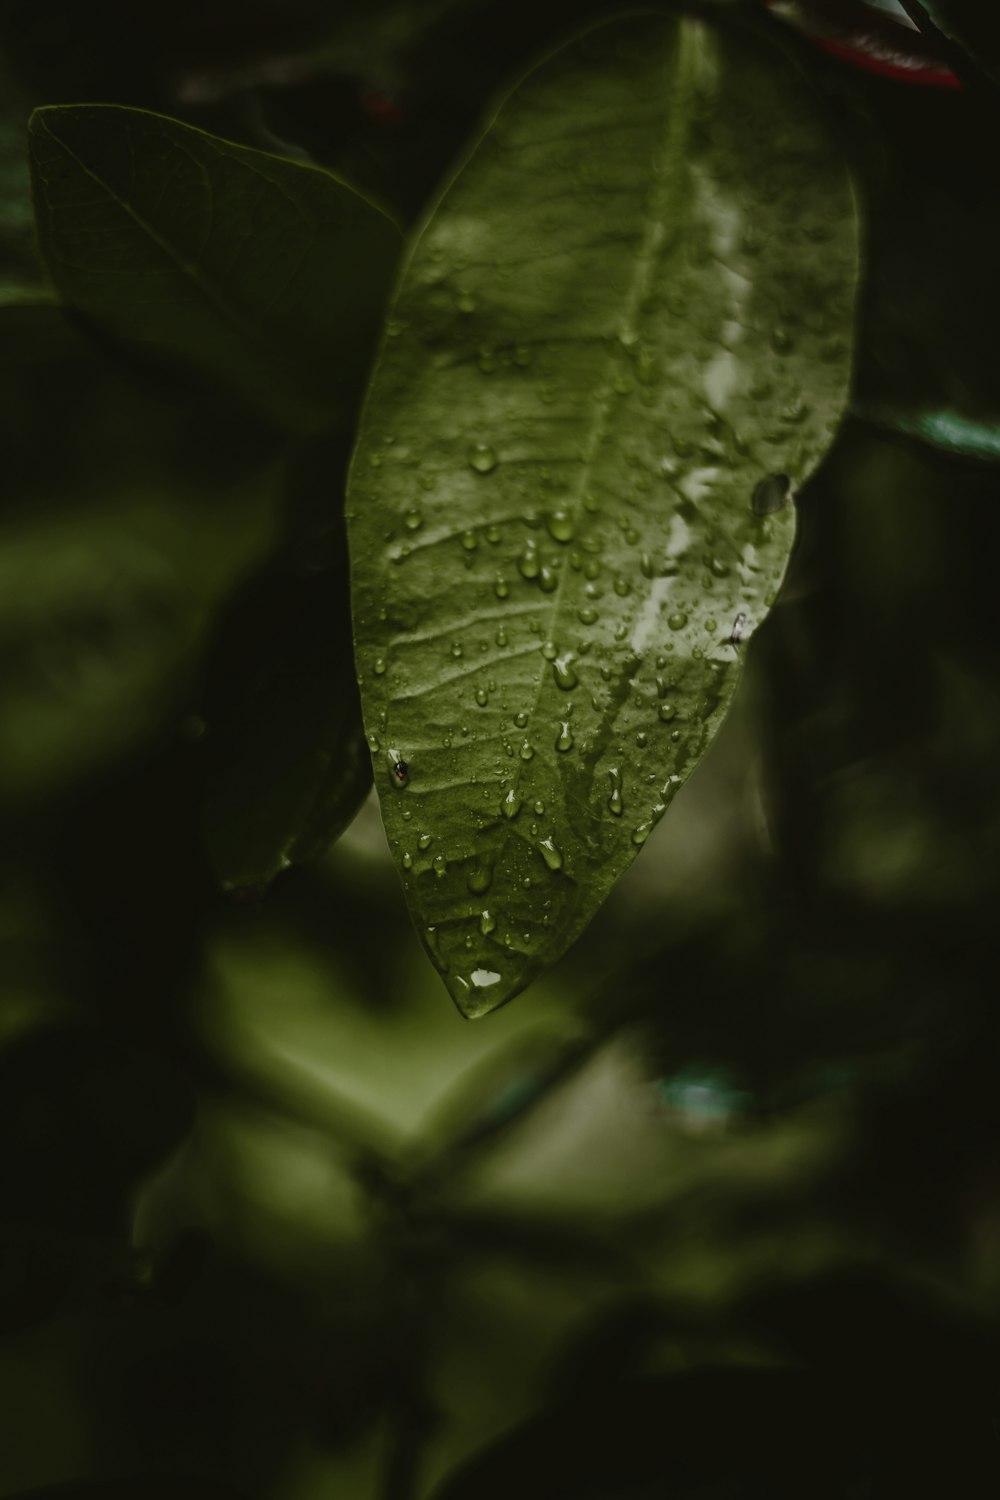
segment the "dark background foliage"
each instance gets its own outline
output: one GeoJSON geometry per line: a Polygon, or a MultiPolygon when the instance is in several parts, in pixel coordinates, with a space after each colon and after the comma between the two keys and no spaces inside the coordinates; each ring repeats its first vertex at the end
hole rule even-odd
{"type": "Polygon", "coordinates": [[[905,7],[926,29],[920,42],[964,87],[925,85],[843,54],[870,22],[856,5],[794,6],[797,33],[760,5],[732,5],[799,52],[827,97],[858,176],[867,248],[852,410],[826,463],[799,498],[800,538],[781,602],[753,647],[737,705],[706,761],[574,953],[512,1006],[473,1026],[458,1019],[413,937],[371,800],[336,844],[345,777],[356,806],[368,787],[349,649],[341,505],[352,421],[288,442],[226,405],[191,401],[176,379],[129,364],[47,303],[33,236],[23,122],[34,106],[96,101],[155,109],[232,141],[331,167],[386,206],[405,230],[418,219],[498,90],[602,4],[269,0],[10,0],[0,8],[0,368],[4,482],[0,494],[0,1496],[311,1500],[524,1494],[580,1500],[956,1494],[996,1468],[1000,1197],[996,951],[1000,633],[995,602],[1000,535],[995,54],[973,6],[905,7]]]}

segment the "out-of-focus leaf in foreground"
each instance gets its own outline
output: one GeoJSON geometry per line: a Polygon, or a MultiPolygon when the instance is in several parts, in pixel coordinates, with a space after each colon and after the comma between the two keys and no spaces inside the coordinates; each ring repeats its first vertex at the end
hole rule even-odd
{"type": "Polygon", "coordinates": [[[29,130],[40,248],[61,297],[120,344],[246,400],[294,430],[334,425],[355,407],[400,241],[397,228],[383,212],[328,172],[222,140],[166,117],[117,106],[71,106],[36,109],[29,130]]]}
{"type": "Polygon", "coordinates": [[[822,457],[847,399],[857,249],[854,201],[846,169],[808,84],[784,52],[741,31],[710,29],[698,21],[640,17],[596,29],[550,58],[509,97],[419,233],[397,290],[351,468],[348,514],[358,666],[384,821],[419,932],[461,1010],[472,1017],[502,1004],[563,953],[590,920],[706,749],[734,693],[744,651],[780,586],[795,527],[789,496],[822,457]]]}

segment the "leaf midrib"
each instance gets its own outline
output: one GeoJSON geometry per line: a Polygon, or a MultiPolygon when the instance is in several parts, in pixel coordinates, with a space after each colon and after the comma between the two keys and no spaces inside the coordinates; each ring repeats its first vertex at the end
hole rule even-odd
{"type": "MultiPolygon", "coordinates": [[[[647,215],[648,226],[635,260],[635,272],[625,302],[625,313],[621,328],[635,333],[636,313],[648,288],[666,233],[666,209],[673,188],[684,181],[683,174],[671,172],[672,162],[683,159],[682,149],[687,132],[687,102],[690,95],[691,59],[699,38],[694,27],[682,18],[677,21],[676,54],[672,70],[668,56],[665,86],[666,114],[663,147],[663,166],[656,189],[652,212],[647,215]]],[[[581,465],[578,485],[572,501],[574,520],[582,507],[586,478],[604,444],[610,413],[615,403],[611,393],[609,376],[617,360],[613,347],[607,357],[604,380],[596,388],[605,395],[595,397],[586,451],[588,455],[581,465]]],[[[570,571],[564,568],[560,572],[557,587],[552,593],[550,618],[555,628],[561,617],[565,583],[570,571]]],[[[543,669],[539,672],[529,720],[531,725],[539,708],[547,674],[543,669]]],[[[511,785],[517,790],[523,773],[517,766],[511,785]]],[[[497,825],[510,831],[510,823],[499,819],[497,825]]],[[[554,627],[549,638],[556,639],[554,627]]]]}

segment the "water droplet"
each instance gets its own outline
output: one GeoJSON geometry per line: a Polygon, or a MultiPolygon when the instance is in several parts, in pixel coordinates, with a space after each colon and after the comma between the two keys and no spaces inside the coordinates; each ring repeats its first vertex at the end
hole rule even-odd
{"type": "Polygon", "coordinates": [[[477,443],[469,450],[468,457],[469,464],[477,473],[485,475],[493,471],[497,466],[499,460],[495,449],[487,443],[477,443]]]}
{"type": "Polygon", "coordinates": [[[501,539],[501,528],[495,524],[490,524],[486,531],[486,537],[489,543],[494,544],[498,543],[501,539]]]}
{"type": "Polygon", "coordinates": [[[569,750],[573,747],[574,741],[573,735],[568,721],[562,721],[559,734],[555,742],[556,751],[565,752],[569,750]]]}
{"type": "Polygon", "coordinates": [[[510,586],[506,579],[501,575],[497,575],[494,585],[494,591],[497,597],[501,599],[508,598],[510,591],[510,586]]]}
{"type": "Polygon", "coordinates": [[[622,816],[624,805],[622,797],[622,782],[620,770],[611,767],[609,774],[611,785],[611,791],[608,802],[609,811],[615,816],[622,816]]]}
{"type": "Polygon", "coordinates": [[[432,867],[436,876],[441,879],[445,876],[447,869],[447,863],[445,857],[441,854],[437,854],[432,861],[432,867]]]}
{"type": "Polygon", "coordinates": [[[553,672],[557,686],[564,691],[570,691],[578,685],[578,678],[572,666],[572,658],[567,655],[562,657],[557,657],[553,662],[553,672]]]}
{"type": "Polygon", "coordinates": [[[478,540],[474,531],[470,530],[466,530],[462,535],[461,540],[461,544],[464,550],[468,552],[472,552],[476,550],[478,546],[478,540]]]}
{"type": "Polygon", "coordinates": [[[379,657],[374,660],[373,669],[376,675],[383,675],[387,669],[387,663],[383,657],[379,657]]]}
{"type": "Polygon", "coordinates": [[[383,461],[381,454],[374,452],[369,455],[369,465],[373,468],[377,468],[381,466],[383,461]]]}
{"type": "Polygon", "coordinates": [[[489,374],[494,372],[497,368],[497,362],[495,354],[493,350],[485,347],[480,350],[478,361],[478,365],[481,372],[489,374]]]}
{"type": "Polygon", "coordinates": [[[590,606],[584,606],[578,610],[578,617],[581,622],[586,625],[591,625],[595,623],[599,617],[597,610],[590,606]]]}
{"type": "Polygon", "coordinates": [[[714,633],[717,629],[717,624],[716,620],[712,618],[708,618],[705,622],[705,628],[708,633],[714,633]]]}
{"type": "Polygon", "coordinates": [[[763,516],[783,510],[787,502],[791,485],[791,479],[786,474],[776,474],[767,477],[758,483],[753,492],[752,499],[752,509],[756,515],[763,516]]]}
{"type": "Polygon", "coordinates": [[[481,894],[488,890],[493,881],[493,869],[489,864],[483,863],[474,868],[467,876],[467,888],[474,894],[481,894]]]}
{"type": "Polygon", "coordinates": [[[649,835],[652,830],[653,824],[650,822],[646,822],[637,826],[633,831],[631,837],[632,843],[640,847],[644,844],[649,835]]]}
{"type": "Polygon", "coordinates": [[[671,630],[680,630],[686,625],[688,616],[683,611],[677,611],[668,616],[667,623],[671,630]]]}
{"type": "Polygon", "coordinates": [[[541,567],[536,548],[533,542],[528,542],[517,563],[518,569],[522,576],[527,580],[533,580],[537,578],[541,567]]]}
{"type": "Polygon", "coordinates": [[[433,841],[433,835],[426,833],[420,833],[418,840],[418,846],[421,850],[425,850],[429,848],[433,841]]]}
{"type": "Polygon", "coordinates": [[[793,343],[791,335],[787,329],[781,326],[776,326],[772,332],[770,341],[772,349],[777,353],[785,353],[791,350],[793,343]]]}
{"type": "Polygon", "coordinates": [[[710,564],[711,572],[717,577],[721,578],[727,576],[730,571],[729,565],[722,559],[717,557],[712,557],[710,564]]]}
{"type": "Polygon", "coordinates": [[[520,748],[520,758],[524,761],[529,761],[533,758],[534,750],[529,741],[524,740],[520,748]]]}
{"type": "Polygon", "coordinates": [[[554,641],[548,640],[542,644],[541,651],[543,656],[548,662],[553,662],[558,654],[558,648],[554,641]]]}
{"type": "Polygon", "coordinates": [[[497,924],[495,918],[489,910],[484,909],[481,914],[479,926],[482,936],[489,936],[495,929],[497,924]]]}
{"type": "Polygon", "coordinates": [[[461,641],[454,641],[450,648],[450,654],[455,658],[460,658],[463,654],[463,647],[461,641]]]}
{"type": "Polygon", "coordinates": [[[424,525],[424,518],[422,513],[419,508],[413,507],[406,512],[403,519],[405,528],[411,532],[416,532],[424,525]]]}
{"type": "Polygon", "coordinates": [[[456,305],[459,311],[464,314],[471,314],[475,309],[476,304],[474,298],[470,292],[461,292],[456,299],[456,305]]]}
{"type": "Polygon", "coordinates": [[[539,575],[539,583],[543,592],[554,592],[558,586],[558,575],[550,568],[546,566],[542,566],[539,575]]]}
{"type": "Polygon", "coordinates": [[[413,861],[412,858],[412,854],[408,852],[404,852],[402,856],[402,864],[405,869],[409,870],[412,866],[413,861]]]}
{"type": "Polygon", "coordinates": [[[485,689],[481,687],[475,691],[475,702],[481,707],[487,706],[488,702],[488,695],[485,689]]]}
{"type": "Polygon", "coordinates": [[[551,512],[546,518],[546,524],[552,538],[561,543],[569,542],[575,534],[575,524],[571,513],[561,509],[551,512]]]}
{"type": "Polygon", "coordinates": [[[648,741],[648,735],[644,732],[641,731],[636,734],[636,745],[640,748],[645,748],[648,741]]]}
{"type": "Polygon", "coordinates": [[[512,786],[507,792],[502,800],[501,807],[504,816],[509,819],[513,819],[517,815],[521,808],[522,804],[522,798],[512,786]]]}
{"type": "Polygon", "coordinates": [[[560,869],[563,864],[563,854],[551,837],[539,841],[538,848],[548,868],[554,871],[560,869]]]}
{"type": "Polygon", "coordinates": [[[664,722],[669,722],[676,717],[676,709],[674,705],[669,702],[662,702],[659,707],[659,719],[664,722]]]}
{"type": "Polygon", "coordinates": [[[534,812],[539,816],[543,815],[545,810],[545,805],[540,799],[535,801],[534,806],[534,812]]]}
{"type": "Polygon", "coordinates": [[[496,630],[495,642],[498,647],[504,647],[508,644],[508,639],[506,631],[502,625],[496,630]]]}

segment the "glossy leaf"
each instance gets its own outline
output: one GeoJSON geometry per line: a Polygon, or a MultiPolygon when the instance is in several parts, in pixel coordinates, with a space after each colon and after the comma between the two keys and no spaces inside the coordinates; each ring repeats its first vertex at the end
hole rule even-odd
{"type": "Polygon", "coordinates": [[[159,115],[120,106],[48,107],[34,112],[29,127],[39,239],[45,263],[62,297],[103,331],[146,359],[153,357],[254,404],[296,430],[326,426],[353,409],[398,251],[399,233],[389,217],[332,174],[222,140],[159,115]]]}
{"type": "Polygon", "coordinates": [[[494,1009],[555,960],[584,928],[706,749],[734,692],[744,652],[778,590],[795,529],[789,495],[822,456],[846,401],[856,265],[855,210],[847,173],[809,88],[785,53],[741,31],[717,31],[692,20],[632,18],[595,30],[551,58],[511,95],[422,228],[400,281],[365,412],[348,487],[357,659],[384,820],[419,932],[460,1008],[470,1017],[494,1009]]]}

